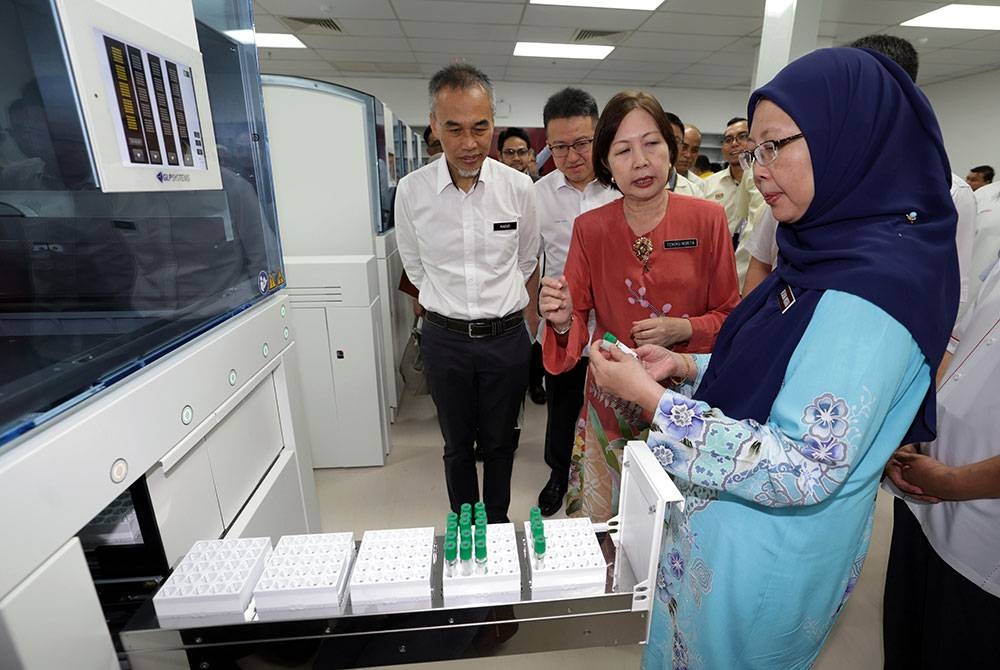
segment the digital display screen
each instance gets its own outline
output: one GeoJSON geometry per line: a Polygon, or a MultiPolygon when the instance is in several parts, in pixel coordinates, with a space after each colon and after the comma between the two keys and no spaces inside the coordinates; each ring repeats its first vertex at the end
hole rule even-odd
{"type": "Polygon", "coordinates": [[[106,77],[112,115],[115,122],[123,163],[135,166],[173,166],[207,170],[207,164],[197,107],[191,67],[126,43],[106,34],[98,33],[107,61],[106,77]]]}

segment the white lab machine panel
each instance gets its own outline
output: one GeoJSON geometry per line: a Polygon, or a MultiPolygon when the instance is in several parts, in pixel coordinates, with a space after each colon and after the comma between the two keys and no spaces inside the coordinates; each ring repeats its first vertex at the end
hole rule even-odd
{"type": "Polygon", "coordinates": [[[312,256],[374,253],[374,236],[377,229],[379,199],[377,178],[373,179],[373,170],[377,168],[370,116],[374,98],[344,88],[300,78],[265,76],[262,81],[283,253],[287,256],[312,256]]]}
{"type": "Polygon", "coordinates": [[[401,405],[404,388],[404,381],[399,369],[403,352],[409,339],[413,323],[413,313],[410,296],[398,289],[403,272],[402,262],[398,252],[395,229],[376,237],[376,256],[378,267],[379,292],[381,296],[382,319],[384,324],[392,324],[385,331],[383,346],[386,369],[384,391],[389,407],[389,421],[394,422],[401,405]]]}
{"type": "Polygon", "coordinates": [[[387,401],[385,396],[383,359],[384,331],[375,256],[286,257],[286,268],[297,336],[299,375],[302,381],[303,397],[313,464],[315,468],[383,465],[389,438],[387,401]]]}
{"type": "Polygon", "coordinates": [[[277,542],[281,536],[286,534],[305,533],[319,528],[310,528],[304,513],[302,499],[299,495],[298,456],[296,452],[287,449],[282,451],[255,492],[227,532],[225,537],[270,537],[273,543],[277,542]]]}
{"type": "MultiPolygon", "coordinates": [[[[0,666],[9,670],[30,670],[36,668],[87,668],[113,670],[120,667],[104,618],[80,542],[76,537],[70,539],[14,589],[0,600],[0,666]]],[[[14,547],[8,546],[4,551],[11,551],[14,547]]]]}
{"type": "MultiPolygon", "coordinates": [[[[56,0],[89,139],[93,159],[103,192],[218,190],[222,185],[204,67],[198,46],[164,32],[139,10],[129,8],[128,15],[98,0],[56,0]]],[[[176,10],[186,15],[191,13],[191,5],[178,2],[176,10]]]]}

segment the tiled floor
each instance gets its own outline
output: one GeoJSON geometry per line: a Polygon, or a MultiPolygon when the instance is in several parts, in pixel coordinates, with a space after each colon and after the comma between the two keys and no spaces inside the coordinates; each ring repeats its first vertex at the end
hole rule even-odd
{"type": "MultiPolygon", "coordinates": [[[[315,473],[324,532],[352,530],[359,536],[366,529],[436,525],[441,533],[448,504],[441,459],[442,443],[431,398],[406,396],[399,417],[391,429],[393,449],[384,467],[319,470],[315,473]]],[[[882,667],[881,638],[882,593],[891,527],[891,499],[880,493],[870,553],[857,586],[814,667],[818,670],[872,670],[882,667]]],[[[406,666],[416,668],[440,667],[449,669],[508,670],[570,668],[574,670],[636,668],[642,653],[640,646],[578,650],[406,666]]],[[[514,468],[510,516],[512,520],[525,519],[549,473],[543,459],[544,407],[527,403],[525,421],[514,468]]]]}

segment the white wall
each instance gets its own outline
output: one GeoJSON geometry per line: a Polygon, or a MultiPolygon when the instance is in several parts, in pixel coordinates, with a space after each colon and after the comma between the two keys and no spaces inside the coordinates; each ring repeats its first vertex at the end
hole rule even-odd
{"type": "MultiPolygon", "coordinates": [[[[722,133],[726,121],[734,116],[745,116],[749,92],[718,90],[647,88],[647,91],[656,96],[664,108],[680,116],[684,122],[698,126],[704,133],[722,133]]],[[[411,126],[425,126],[428,121],[427,81],[423,79],[341,78],[328,80],[374,95],[388,105],[395,115],[411,126]]],[[[496,125],[500,127],[511,126],[542,127],[542,108],[549,96],[565,86],[558,84],[495,82],[497,105],[496,125]]],[[[600,108],[622,88],[608,86],[585,86],[579,86],[594,95],[600,108]]]]}
{"type": "Polygon", "coordinates": [[[923,89],[933,106],[937,115],[953,172],[962,176],[972,167],[984,164],[1000,167],[1000,137],[994,131],[995,121],[1000,110],[1000,69],[927,86],[923,89]]]}

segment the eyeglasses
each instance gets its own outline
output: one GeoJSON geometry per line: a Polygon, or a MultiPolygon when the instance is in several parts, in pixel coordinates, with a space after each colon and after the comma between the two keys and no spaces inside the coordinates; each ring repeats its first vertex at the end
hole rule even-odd
{"type": "Polygon", "coordinates": [[[590,150],[591,146],[593,142],[593,138],[584,138],[576,141],[570,144],[552,144],[548,145],[551,152],[554,157],[562,158],[566,156],[570,149],[581,155],[590,150]]]}
{"type": "Polygon", "coordinates": [[[722,140],[722,144],[725,145],[734,144],[743,142],[747,140],[749,136],[748,132],[742,132],[736,135],[724,135],[722,140]]]}
{"type": "Polygon", "coordinates": [[[777,157],[780,148],[793,141],[804,137],[803,132],[798,134],[777,140],[763,142],[751,150],[742,152],[739,156],[739,163],[744,170],[750,170],[755,162],[765,165],[772,163],[777,157]]]}
{"type": "Polygon", "coordinates": [[[530,149],[526,148],[522,148],[516,149],[512,148],[502,149],[502,154],[508,158],[519,157],[523,157],[529,154],[530,149]]]}

